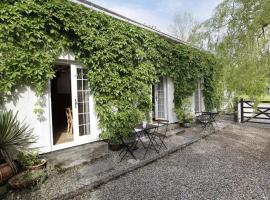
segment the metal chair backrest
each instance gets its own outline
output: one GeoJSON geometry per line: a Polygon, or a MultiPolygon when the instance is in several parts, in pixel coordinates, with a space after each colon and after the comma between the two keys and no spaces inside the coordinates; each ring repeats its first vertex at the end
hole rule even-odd
{"type": "Polygon", "coordinates": [[[169,121],[167,120],[157,120],[158,125],[157,130],[158,132],[160,128],[165,126],[165,131],[163,135],[166,136],[168,129],[169,121]]]}

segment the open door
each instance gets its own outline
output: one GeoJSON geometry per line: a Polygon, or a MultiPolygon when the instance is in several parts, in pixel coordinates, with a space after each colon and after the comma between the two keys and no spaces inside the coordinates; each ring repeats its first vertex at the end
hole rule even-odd
{"type": "Polygon", "coordinates": [[[52,132],[52,149],[55,150],[61,149],[86,143],[96,140],[98,133],[91,134],[91,121],[90,119],[93,114],[93,112],[91,116],[90,107],[93,111],[93,99],[90,95],[89,83],[86,76],[85,71],[80,65],[74,64],[59,64],[55,66],[56,77],[51,81],[51,98],[52,132]]]}
{"type": "Polygon", "coordinates": [[[90,91],[89,84],[88,80],[86,76],[85,69],[82,67],[78,65],[71,65],[71,74],[72,80],[71,78],[72,88],[72,102],[73,118],[74,136],[74,140],[76,144],[81,144],[92,141],[91,140],[91,136],[90,117],[91,116],[90,109],[90,91]]]}
{"type": "Polygon", "coordinates": [[[160,77],[160,81],[159,83],[155,85],[155,89],[154,93],[155,97],[155,103],[154,101],[155,107],[155,119],[167,119],[167,110],[166,101],[167,103],[166,96],[166,80],[163,76],[161,79],[160,77]]]}
{"type": "Polygon", "coordinates": [[[54,65],[55,72],[55,76],[51,82],[51,99],[52,115],[53,145],[58,145],[73,142],[74,139],[72,123],[72,105],[71,82],[71,78],[70,65],[64,64],[66,65],[54,65]]]}

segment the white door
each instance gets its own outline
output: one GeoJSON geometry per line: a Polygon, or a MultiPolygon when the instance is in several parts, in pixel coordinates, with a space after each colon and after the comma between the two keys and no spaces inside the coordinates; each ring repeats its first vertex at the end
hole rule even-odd
{"type": "Polygon", "coordinates": [[[89,84],[88,80],[86,76],[85,69],[78,65],[71,64],[71,74],[72,96],[72,102],[73,120],[74,142],[76,145],[86,143],[91,141],[91,129],[90,122],[91,124],[90,117],[91,113],[90,112],[90,91],[89,84]]]}
{"type": "Polygon", "coordinates": [[[166,102],[167,102],[166,97],[166,80],[163,76],[163,78],[160,78],[160,82],[156,85],[155,86],[155,119],[167,119],[167,112],[166,107],[167,109],[166,102]]]}

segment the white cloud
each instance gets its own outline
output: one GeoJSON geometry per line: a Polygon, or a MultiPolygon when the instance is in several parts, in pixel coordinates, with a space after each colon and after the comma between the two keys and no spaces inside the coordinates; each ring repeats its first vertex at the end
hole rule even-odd
{"type": "Polygon", "coordinates": [[[159,11],[154,9],[152,10],[147,9],[142,7],[142,6],[134,4],[127,4],[119,5],[107,2],[105,2],[101,5],[115,12],[125,16],[129,18],[144,24],[146,25],[155,26],[157,29],[168,33],[168,22],[171,21],[171,15],[169,19],[166,17],[164,17],[164,13],[159,13],[159,11]]]}
{"type": "Polygon", "coordinates": [[[211,17],[213,9],[220,3],[224,0],[204,0],[206,1],[198,0],[163,0],[149,1],[149,4],[154,2],[154,6],[143,7],[143,5],[130,1],[126,1],[122,3],[121,1],[109,0],[94,0],[94,2],[104,7],[120,14],[144,24],[154,26],[159,30],[170,34],[170,26],[173,22],[173,17],[177,14],[185,12],[189,12],[193,14],[199,21],[203,21],[208,18],[211,17]]]}

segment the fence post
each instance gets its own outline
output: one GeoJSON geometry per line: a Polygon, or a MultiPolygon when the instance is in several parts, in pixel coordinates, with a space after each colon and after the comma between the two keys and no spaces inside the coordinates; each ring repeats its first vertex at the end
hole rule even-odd
{"type": "Polygon", "coordinates": [[[241,123],[244,123],[244,109],[243,106],[244,108],[244,103],[243,98],[240,99],[241,113],[241,123]]]}
{"type": "Polygon", "coordinates": [[[238,115],[239,117],[239,108],[238,110],[239,105],[239,101],[238,100],[234,100],[234,116],[233,116],[234,118],[234,122],[239,122],[238,115]]]}

